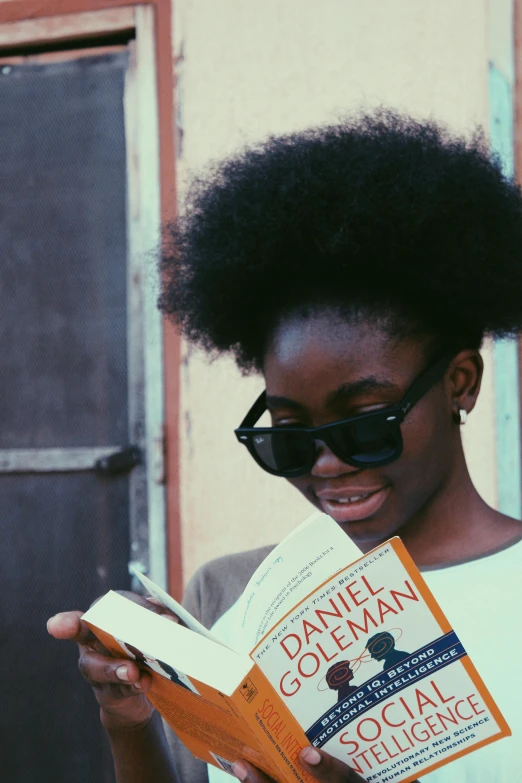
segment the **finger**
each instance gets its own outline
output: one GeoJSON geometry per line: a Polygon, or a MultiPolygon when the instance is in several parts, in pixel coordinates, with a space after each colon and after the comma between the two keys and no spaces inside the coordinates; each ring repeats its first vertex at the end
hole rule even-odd
{"type": "Polygon", "coordinates": [[[47,623],[47,629],[50,635],[57,639],[74,641],[80,644],[84,644],[94,642],[96,638],[90,629],[81,619],[83,612],[79,611],[60,612],[50,618],[47,623]]]}
{"type": "Polygon", "coordinates": [[[96,684],[98,683],[89,683],[100,705],[109,710],[113,707],[121,708],[121,705],[124,700],[146,699],[150,684],[148,680],[142,684],[126,685],[114,683],[96,684]]]}
{"type": "Polygon", "coordinates": [[[157,607],[161,610],[161,609],[165,609],[164,605],[160,600],[149,595],[145,595],[145,599],[148,603],[153,605],[157,607]]]}
{"type": "MultiPolygon", "coordinates": [[[[158,614],[158,609],[161,605],[156,599],[148,598],[133,592],[125,590],[114,590],[114,592],[131,601],[158,614]]],[[[99,596],[92,602],[91,607],[100,601],[105,596],[99,596]]],[[[164,611],[165,607],[163,607],[164,611]]]]}
{"type": "MultiPolygon", "coordinates": [[[[352,769],[341,761],[320,750],[309,745],[300,752],[300,760],[304,768],[309,771],[319,783],[365,783],[365,779],[360,776],[352,769]]],[[[418,783],[418,781],[413,781],[413,783],[418,783]]]]}
{"type": "Polygon", "coordinates": [[[136,593],[124,590],[117,590],[115,592],[137,604],[147,609],[156,613],[160,613],[160,609],[165,611],[165,607],[154,599],[147,598],[136,593]]]}
{"type": "Polygon", "coordinates": [[[250,764],[242,760],[234,763],[232,766],[233,771],[236,778],[247,783],[274,783],[273,780],[258,769],[254,767],[250,764]]]}
{"type": "Polygon", "coordinates": [[[145,600],[154,607],[155,607],[154,611],[162,616],[163,618],[171,621],[186,627],[184,622],[175,614],[163,604],[160,600],[150,596],[146,596],[145,600]]]}
{"type": "Polygon", "coordinates": [[[126,659],[111,658],[94,651],[88,646],[81,645],[78,666],[84,678],[93,686],[99,686],[116,683],[128,687],[127,695],[146,692],[150,686],[151,678],[149,674],[141,671],[137,664],[126,659]]]}
{"type": "Polygon", "coordinates": [[[304,768],[310,772],[319,783],[365,783],[364,779],[348,766],[339,760],[334,758],[328,754],[309,745],[301,751],[299,758],[304,768]]]}

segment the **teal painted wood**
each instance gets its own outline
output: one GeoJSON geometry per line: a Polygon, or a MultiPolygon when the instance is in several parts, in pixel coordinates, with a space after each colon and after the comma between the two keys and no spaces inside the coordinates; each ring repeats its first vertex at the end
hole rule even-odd
{"type": "MultiPolygon", "coordinates": [[[[520,427],[520,404],[518,340],[497,340],[493,348],[494,375],[497,481],[499,509],[504,513],[517,518],[522,518],[522,489],[520,427]]],[[[499,155],[502,162],[503,169],[507,176],[512,177],[514,172],[513,110],[512,85],[503,73],[491,63],[489,69],[489,131],[491,148],[499,155]]]]}

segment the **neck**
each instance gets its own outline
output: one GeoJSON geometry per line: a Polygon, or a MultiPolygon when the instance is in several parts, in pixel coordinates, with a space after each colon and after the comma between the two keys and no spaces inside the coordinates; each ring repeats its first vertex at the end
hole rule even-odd
{"type": "Polygon", "coordinates": [[[484,556],[498,548],[515,542],[522,534],[522,523],[493,510],[479,495],[473,484],[461,448],[455,467],[445,485],[440,487],[417,513],[398,532],[414,561],[419,567],[442,566],[484,556]]]}

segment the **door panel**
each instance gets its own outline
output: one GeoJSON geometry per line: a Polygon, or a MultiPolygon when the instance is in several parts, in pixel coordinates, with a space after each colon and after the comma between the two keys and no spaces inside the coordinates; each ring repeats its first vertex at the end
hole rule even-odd
{"type": "Polygon", "coordinates": [[[128,534],[128,479],[102,479],[92,474],[75,473],[59,475],[14,475],[0,478],[2,501],[2,546],[0,550],[0,572],[4,576],[0,610],[0,647],[2,703],[0,714],[0,765],[2,780],[21,782],[112,781],[110,754],[99,721],[97,704],[88,686],[82,682],[76,664],[77,646],[54,641],[46,634],[46,619],[63,608],[84,608],[97,596],[116,586],[127,586],[128,534]]]}
{"type": "Polygon", "coordinates": [[[122,95],[126,54],[44,65],[10,66],[9,74],[0,76],[0,130],[2,141],[0,152],[0,226],[2,313],[0,320],[4,383],[0,385],[0,408],[3,422],[0,432],[0,448],[89,446],[126,442],[128,423],[126,363],[126,295],[125,148],[122,95]]]}
{"type": "MultiPolygon", "coordinates": [[[[129,444],[127,300],[126,152],[123,101],[127,55],[123,52],[58,62],[12,65],[0,70],[0,284],[1,288],[0,339],[2,345],[0,450],[124,447],[129,444]]],[[[53,640],[46,634],[45,619],[63,608],[85,608],[94,597],[110,588],[129,587],[129,474],[101,475],[91,471],[31,473],[20,464],[17,473],[0,473],[1,523],[0,573],[4,584],[0,601],[0,687],[3,699],[0,714],[0,766],[2,779],[19,782],[109,783],[113,778],[110,754],[99,723],[97,703],[75,668],[76,648],[53,640]]]]}

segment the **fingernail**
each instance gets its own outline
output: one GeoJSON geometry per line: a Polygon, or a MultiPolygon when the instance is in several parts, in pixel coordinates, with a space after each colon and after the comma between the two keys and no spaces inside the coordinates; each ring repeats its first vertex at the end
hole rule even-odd
{"type": "Polygon", "coordinates": [[[241,781],[245,781],[248,775],[248,771],[245,765],[241,762],[236,762],[232,764],[232,768],[235,776],[241,781]]]}
{"type": "Polygon", "coordinates": [[[126,665],[122,665],[116,669],[116,676],[121,680],[127,681],[129,680],[128,673],[128,668],[126,665]]]}
{"type": "Polygon", "coordinates": [[[305,761],[310,765],[314,766],[318,765],[321,761],[321,756],[319,752],[313,747],[310,746],[303,749],[301,753],[301,758],[305,761]]]}
{"type": "Polygon", "coordinates": [[[178,624],[178,618],[170,614],[169,614],[166,613],[161,615],[162,618],[178,624]]]}
{"type": "Polygon", "coordinates": [[[134,683],[133,682],[133,687],[138,690],[142,690],[142,687],[140,682],[138,681],[134,683]]]}
{"type": "Polygon", "coordinates": [[[55,615],[48,619],[48,620],[46,625],[48,633],[50,633],[49,626],[50,624],[54,619],[56,615],[55,615]]]}

